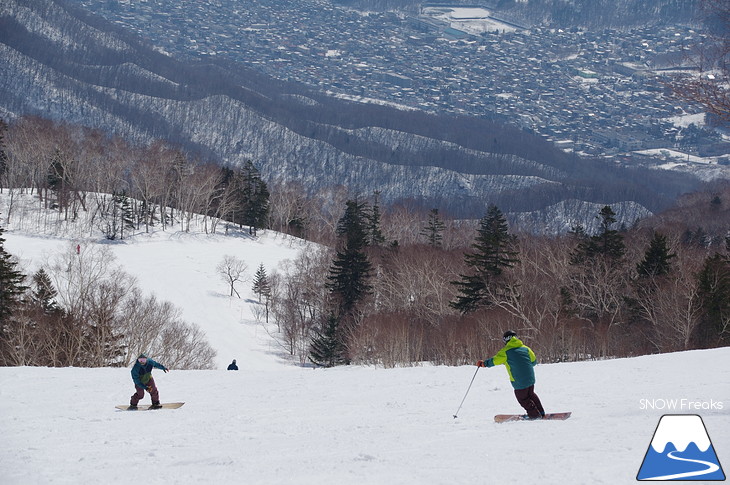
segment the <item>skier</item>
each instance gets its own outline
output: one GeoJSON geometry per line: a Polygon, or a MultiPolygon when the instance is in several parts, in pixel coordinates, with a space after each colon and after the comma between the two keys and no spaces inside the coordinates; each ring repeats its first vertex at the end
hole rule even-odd
{"type": "Polygon", "coordinates": [[[238,366],[236,365],[236,361],[234,358],[232,362],[227,368],[227,370],[238,370],[238,366]]]}
{"type": "Polygon", "coordinates": [[[504,346],[495,356],[484,361],[480,360],[475,364],[479,367],[491,367],[504,364],[506,368],[518,402],[526,410],[528,419],[540,419],[546,415],[539,398],[534,391],[535,378],[534,367],[538,362],[533,351],[522,342],[514,331],[508,330],[503,336],[504,346]]]}
{"type": "Polygon", "coordinates": [[[158,390],[152,376],[152,369],[157,368],[163,370],[166,374],[169,370],[165,366],[149,358],[143,352],[137,359],[131,371],[131,375],[137,391],[131,396],[129,409],[136,409],[138,403],[144,396],[145,389],[150,394],[152,401],[151,409],[157,409],[161,407],[158,390]]]}

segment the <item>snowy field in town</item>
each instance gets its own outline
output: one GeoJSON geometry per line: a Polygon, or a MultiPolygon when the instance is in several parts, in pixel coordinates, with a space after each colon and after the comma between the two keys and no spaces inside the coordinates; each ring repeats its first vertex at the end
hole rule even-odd
{"type": "Polygon", "coordinates": [[[139,286],[181,308],[183,320],[200,325],[218,353],[217,370],[154,372],[162,402],[185,401],[183,408],[145,412],[118,411],[113,406],[127,403],[134,388],[127,368],[0,368],[0,482],[4,485],[102,483],[107,484],[415,484],[633,484],[660,417],[665,414],[700,414],[726,474],[730,463],[730,348],[591,362],[539,365],[536,390],[548,412],[573,411],[570,420],[495,424],[493,414],[520,412],[503,368],[423,366],[393,369],[353,366],[324,369],[303,368],[286,358],[261,323],[254,318],[255,299],[248,282],[239,287],[241,298],[230,297],[215,268],[226,253],[246,261],[251,276],[261,262],[269,273],[280,270],[305,247],[301,241],[264,231],[258,238],[179,233],[173,229],[118,242],[33,235],[0,221],[5,229],[5,250],[18,257],[26,274],[34,271],[58,251],[72,251],[76,244],[105,244],[113,250],[119,264],[138,279],[139,286]],[[239,362],[239,372],[224,370],[233,357],[239,362]],[[453,418],[473,376],[475,380],[457,416],[453,418]]]}
{"type": "Polygon", "coordinates": [[[422,15],[431,17],[446,22],[452,27],[476,35],[487,32],[493,32],[497,31],[506,32],[513,32],[518,29],[514,26],[506,23],[495,18],[491,17],[492,12],[484,8],[480,8],[441,6],[423,8],[422,15]]]}

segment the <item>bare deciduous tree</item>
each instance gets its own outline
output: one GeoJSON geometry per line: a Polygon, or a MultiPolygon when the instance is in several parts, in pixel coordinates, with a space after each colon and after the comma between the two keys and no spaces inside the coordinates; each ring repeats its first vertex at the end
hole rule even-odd
{"type": "Polygon", "coordinates": [[[298,258],[291,262],[271,278],[271,312],[278,328],[278,332],[274,337],[289,354],[298,358],[302,364],[307,361],[311,328],[325,317],[329,294],[324,287],[332,255],[328,249],[302,252],[298,258]]]}
{"type": "Polygon", "coordinates": [[[234,294],[240,298],[240,295],[235,288],[235,284],[238,282],[244,281],[244,274],[247,269],[247,266],[245,262],[231,255],[225,255],[216,268],[216,270],[224,282],[229,286],[230,290],[229,296],[233,296],[234,294]]]}
{"type": "Polygon", "coordinates": [[[151,351],[171,366],[178,368],[212,368],[215,354],[198,327],[180,320],[180,312],[167,302],[160,302],[153,296],[145,297],[137,286],[135,279],[113,264],[113,257],[108,248],[91,245],[83,245],[77,253],[74,245],[47,264],[49,275],[57,290],[57,304],[61,312],[53,319],[36,315],[23,320],[28,322],[14,338],[23,339],[22,346],[24,350],[16,355],[16,359],[27,359],[33,354],[32,365],[73,365],[86,366],[129,365],[141,351],[151,351]],[[32,331],[33,342],[26,341],[32,331]]]}
{"type": "Polygon", "coordinates": [[[453,311],[449,308],[449,303],[454,297],[454,287],[445,283],[458,277],[458,255],[454,255],[423,245],[417,245],[403,248],[396,253],[391,255],[385,263],[378,266],[378,276],[373,282],[377,308],[384,312],[400,312],[405,311],[431,325],[439,325],[447,315],[453,315],[453,311]]]}
{"type": "Polygon", "coordinates": [[[304,237],[306,233],[311,215],[314,211],[306,196],[306,192],[300,183],[294,182],[288,182],[290,183],[274,185],[272,188],[270,199],[271,208],[269,216],[271,230],[272,229],[279,232],[291,234],[298,237],[304,237]]]}

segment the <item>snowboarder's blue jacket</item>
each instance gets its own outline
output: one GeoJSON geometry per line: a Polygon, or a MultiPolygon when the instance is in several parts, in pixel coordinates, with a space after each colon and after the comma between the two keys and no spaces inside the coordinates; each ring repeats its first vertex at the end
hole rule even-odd
{"type": "Polygon", "coordinates": [[[136,387],[145,389],[152,376],[151,374],[153,367],[166,371],[166,367],[151,359],[147,358],[146,364],[141,364],[137,359],[131,371],[132,378],[136,387]]]}
{"type": "Polygon", "coordinates": [[[516,337],[512,337],[502,349],[493,357],[488,359],[484,362],[486,367],[491,367],[504,364],[507,370],[512,385],[514,389],[524,389],[535,384],[534,366],[538,363],[534,353],[529,347],[525,346],[521,340],[516,337]]]}

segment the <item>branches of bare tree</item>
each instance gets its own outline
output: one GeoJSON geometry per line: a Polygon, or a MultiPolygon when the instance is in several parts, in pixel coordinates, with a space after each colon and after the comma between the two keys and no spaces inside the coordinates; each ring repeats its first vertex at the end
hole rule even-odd
{"type": "Polygon", "coordinates": [[[244,280],[244,272],[248,269],[245,262],[231,255],[225,255],[216,268],[216,270],[226,284],[229,288],[231,298],[234,294],[240,299],[240,295],[235,287],[236,283],[244,280]]]}
{"type": "Polygon", "coordinates": [[[67,250],[57,255],[45,266],[56,292],[52,306],[30,298],[28,304],[22,306],[6,329],[8,340],[0,350],[0,364],[7,365],[90,366],[128,366],[141,351],[152,351],[173,368],[212,368],[215,353],[198,327],[181,320],[177,309],[167,302],[158,302],[154,296],[144,297],[133,278],[113,263],[113,258],[107,247],[90,245],[77,252],[73,244],[67,250]]]}

